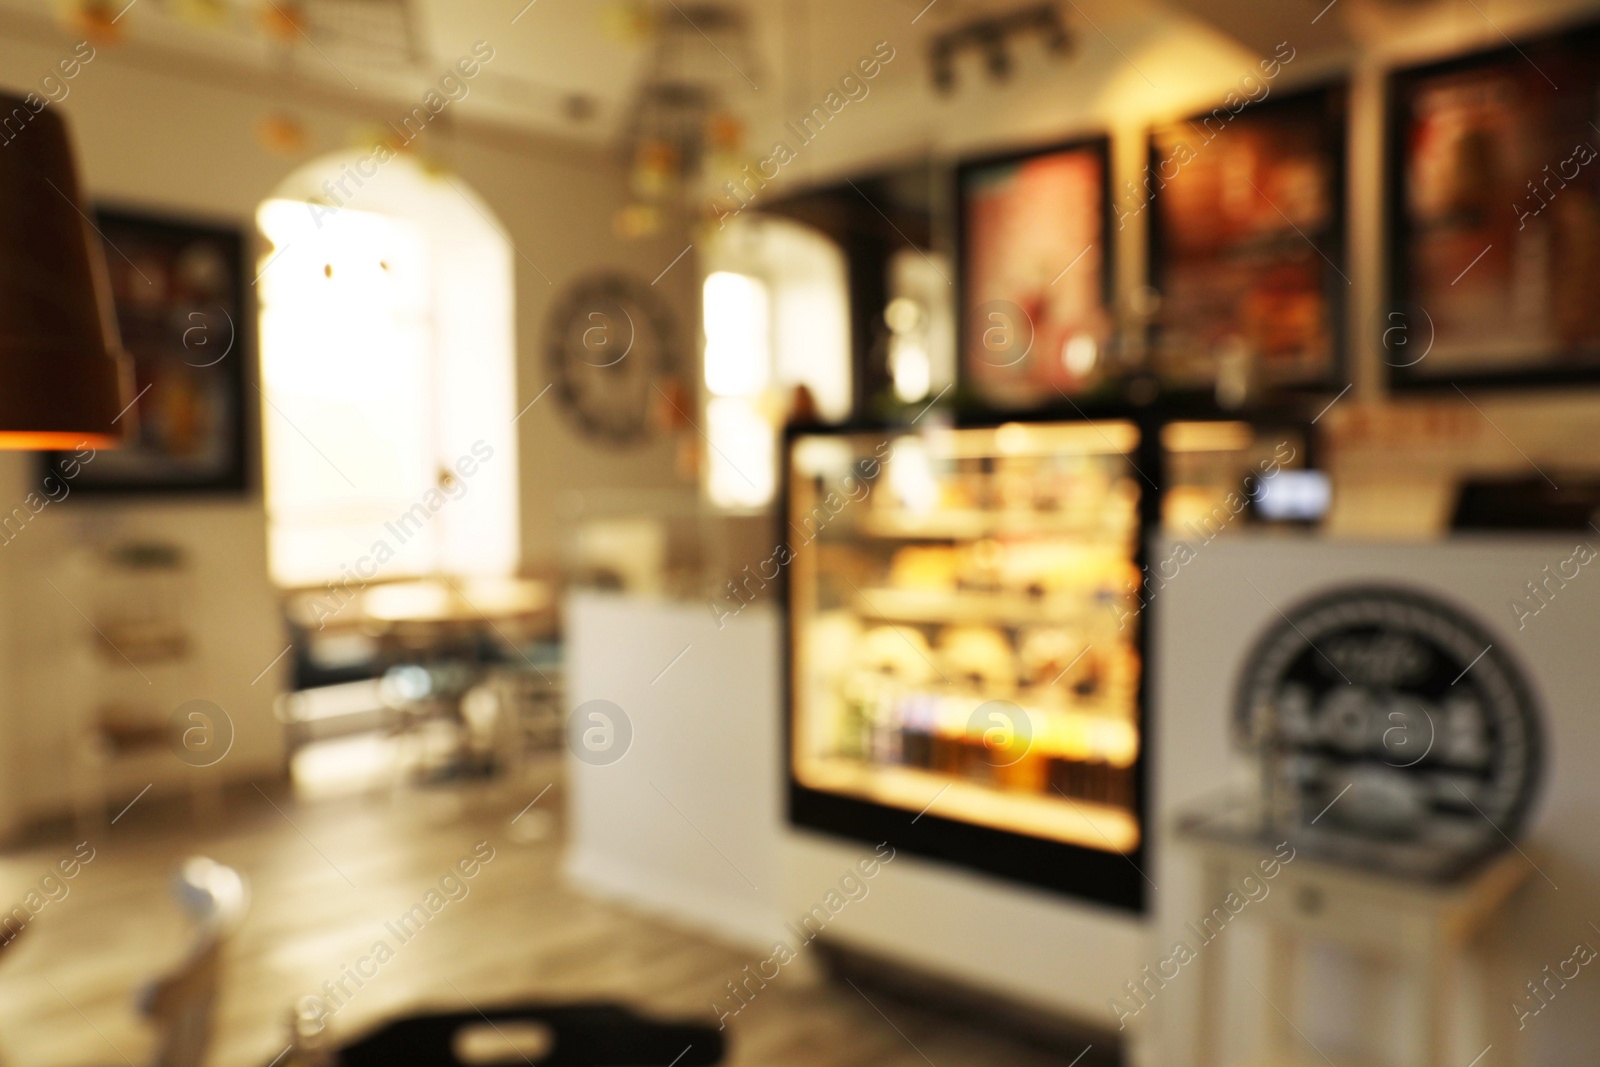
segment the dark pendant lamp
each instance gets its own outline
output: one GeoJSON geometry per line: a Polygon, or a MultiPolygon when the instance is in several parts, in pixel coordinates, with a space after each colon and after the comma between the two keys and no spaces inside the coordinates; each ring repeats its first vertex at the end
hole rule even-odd
{"type": "Polygon", "coordinates": [[[120,418],[129,399],[127,373],[111,302],[100,240],[82,205],[67,126],[55,107],[43,106],[37,112],[22,98],[0,93],[0,109],[9,139],[0,144],[0,449],[71,449],[85,443],[94,448],[116,447],[133,414],[120,418]],[[19,130],[14,123],[27,115],[19,130]]]}

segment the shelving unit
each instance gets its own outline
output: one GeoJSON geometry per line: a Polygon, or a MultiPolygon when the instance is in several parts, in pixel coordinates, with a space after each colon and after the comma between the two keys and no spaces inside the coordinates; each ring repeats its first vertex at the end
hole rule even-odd
{"type": "Polygon", "coordinates": [[[186,702],[205,699],[206,689],[189,620],[193,578],[186,555],[175,547],[153,544],[122,544],[88,553],[76,561],[74,604],[82,604],[79,653],[80,712],[72,742],[71,789],[78,825],[88,831],[114,817],[113,804],[120,808],[148,789],[158,792],[188,791],[197,816],[220,810],[222,778],[210,763],[209,747],[231,739],[231,726],[210,713],[175,730],[172,716],[186,702]]]}
{"type": "Polygon", "coordinates": [[[788,477],[792,563],[789,568],[791,812],[796,822],[849,835],[912,827],[896,845],[977,866],[1017,860],[1004,872],[1125,905],[1143,893],[1124,884],[1142,847],[1142,634],[1138,616],[1143,488],[1132,458],[1142,434],[1131,422],[1007,425],[897,434],[869,433],[809,434],[790,442],[788,477]]]}

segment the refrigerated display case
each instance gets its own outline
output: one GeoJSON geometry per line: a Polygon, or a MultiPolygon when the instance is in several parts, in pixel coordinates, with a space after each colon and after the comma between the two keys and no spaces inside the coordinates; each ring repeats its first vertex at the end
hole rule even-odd
{"type": "Polygon", "coordinates": [[[1144,908],[1144,535],[1157,517],[1152,431],[1131,420],[880,431],[796,432],[786,448],[786,540],[773,555],[788,577],[790,817],[794,824],[902,849],[1137,912],[1144,908]]]}

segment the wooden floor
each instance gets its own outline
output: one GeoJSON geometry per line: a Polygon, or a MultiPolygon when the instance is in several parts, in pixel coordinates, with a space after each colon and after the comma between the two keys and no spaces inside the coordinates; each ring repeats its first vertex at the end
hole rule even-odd
{"type": "MultiPolygon", "coordinates": [[[[143,801],[90,841],[96,856],[41,912],[0,963],[0,1050],[11,1065],[146,1064],[149,1039],[132,1005],[139,985],[180,954],[187,928],[166,887],[184,857],[200,852],[241,869],[253,888],[252,912],[228,951],[215,1066],[267,1065],[284,1049],[284,1019],[296,999],[319,991],[389,935],[383,926],[411,908],[482,840],[495,855],[469,883],[467,896],[448,904],[350,997],[329,1025],[346,1037],[394,1014],[425,1007],[460,1010],[524,999],[606,998],[624,1001],[643,1011],[714,1023],[712,1004],[752,958],[749,953],[573,893],[559,879],[559,785],[512,825],[542,783],[524,787],[418,789],[396,795],[296,803],[284,789],[231,796],[224,819],[208,827],[192,824],[184,808],[143,801]]],[[[730,1024],[732,1065],[993,1067],[1067,1062],[895,1000],[872,997],[788,967],[730,1024]]],[[[80,840],[75,834],[0,856],[0,880],[13,889],[40,880],[80,840]]],[[[1079,1067],[1100,1061],[1098,1048],[1079,1067]]]]}

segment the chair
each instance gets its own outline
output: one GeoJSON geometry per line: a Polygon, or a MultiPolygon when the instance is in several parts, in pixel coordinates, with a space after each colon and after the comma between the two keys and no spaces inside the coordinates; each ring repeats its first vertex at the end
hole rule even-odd
{"type": "MultiPolygon", "coordinates": [[[[28,928],[25,924],[18,929],[12,930],[0,929],[0,959],[8,954],[17,940],[25,933],[28,928]]],[[[0,1067],[8,1067],[12,1062],[3,1049],[0,1049],[0,1067]]]]}
{"type": "Polygon", "coordinates": [[[550,755],[560,752],[564,738],[566,710],[563,699],[562,673],[559,658],[540,655],[537,668],[531,665],[536,661],[497,663],[486,668],[481,681],[465,694],[461,701],[461,712],[467,728],[467,745],[473,760],[495,773],[519,782],[533,755],[550,755]]]}
{"type": "Polygon", "coordinates": [[[158,1032],[151,1067],[200,1067],[211,1040],[223,947],[242,921],[248,906],[248,887],[237,871],[204,857],[192,857],[184,863],[174,884],[174,894],[179,904],[195,922],[195,936],[187,955],[175,968],[146,987],[139,999],[139,1008],[158,1032]]]}

